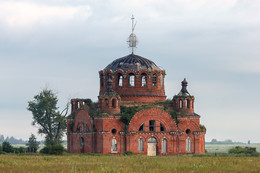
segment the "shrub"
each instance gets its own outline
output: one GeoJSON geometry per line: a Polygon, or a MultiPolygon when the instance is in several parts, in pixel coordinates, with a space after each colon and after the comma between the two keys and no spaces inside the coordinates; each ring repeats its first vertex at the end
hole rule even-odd
{"type": "Polygon", "coordinates": [[[13,153],[14,151],[14,149],[8,141],[4,141],[2,144],[2,148],[3,152],[9,153],[13,153]]]}
{"type": "Polygon", "coordinates": [[[62,155],[65,150],[63,146],[60,144],[55,144],[57,145],[53,145],[45,146],[42,150],[41,148],[40,153],[45,154],[60,155],[62,155]]]}
{"type": "Polygon", "coordinates": [[[133,152],[131,151],[126,151],[125,150],[124,155],[133,155],[133,152]]]}
{"type": "Polygon", "coordinates": [[[229,150],[228,152],[231,154],[242,154],[252,156],[259,156],[259,154],[256,150],[256,148],[251,147],[247,147],[243,148],[239,146],[236,146],[236,147],[229,150]]]}

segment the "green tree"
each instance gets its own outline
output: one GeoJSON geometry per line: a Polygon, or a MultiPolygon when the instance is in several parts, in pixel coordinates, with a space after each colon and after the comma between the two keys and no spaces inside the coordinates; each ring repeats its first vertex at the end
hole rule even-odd
{"type": "Polygon", "coordinates": [[[30,152],[36,152],[39,147],[39,143],[36,139],[35,135],[33,134],[32,133],[29,139],[27,144],[26,142],[26,146],[28,146],[30,152]]]}
{"type": "Polygon", "coordinates": [[[12,146],[8,141],[4,141],[2,144],[2,150],[7,153],[13,153],[14,152],[14,148],[12,146]]]}
{"type": "MultiPolygon", "coordinates": [[[[62,142],[62,137],[66,128],[66,120],[64,115],[61,114],[65,111],[59,112],[58,109],[57,104],[58,100],[56,95],[53,91],[48,89],[43,89],[45,90],[41,91],[38,95],[34,96],[34,100],[28,102],[28,105],[27,109],[32,112],[33,117],[33,121],[32,124],[38,126],[38,133],[41,134],[45,135],[45,145],[53,145],[58,144],[62,142]]],[[[68,104],[66,108],[66,115],[68,108],[68,104]]]]}

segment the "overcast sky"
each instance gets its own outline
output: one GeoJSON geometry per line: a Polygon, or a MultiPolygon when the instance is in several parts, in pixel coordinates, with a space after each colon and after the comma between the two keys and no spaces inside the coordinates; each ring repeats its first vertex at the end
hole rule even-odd
{"type": "Polygon", "coordinates": [[[260,1],[254,0],[133,0],[89,0],[0,0],[0,99],[0,134],[26,139],[33,133],[37,134],[37,128],[31,125],[32,119],[31,112],[27,111],[28,102],[46,86],[58,93],[60,109],[64,108],[70,98],[90,98],[96,102],[99,90],[99,82],[98,71],[104,69],[112,60],[130,54],[126,41],[131,31],[131,17],[133,13],[137,21],[135,32],[139,41],[136,54],[152,60],[160,67],[165,70],[167,75],[165,81],[166,95],[170,99],[181,90],[180,82],[186,77],[189,83],[188,90],[195,98],[195,112],[201,115],[201,123],[207,127],[206,142],[214,138],[220,140],[231,139],[235,141],[250,142],[260,142],[260,91],[260,10],[260,1]]]}

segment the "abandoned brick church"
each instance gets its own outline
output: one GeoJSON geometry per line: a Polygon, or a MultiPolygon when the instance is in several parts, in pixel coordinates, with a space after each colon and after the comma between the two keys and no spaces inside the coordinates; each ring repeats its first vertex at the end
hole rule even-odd
{"type": "Polygon", "coordinates": [[[194,112],[194,104],[195,98],[187,90],[188,83],[185,78],[181,83],[182,87],[179,93],[170,100],[166,100],[164,85],[165,71],[161,69],[152,61],[133,53],[115,60],[99,72],[100,84],[100,89],[98,99],[98,103],[94,103],[89,99],[71,99],[71,115],[67,117],[67,149],[69,153],[86,153],[121,154],[127,151],[131,151],[135,154],[150,155],[172,155],[201,153],[205,153],[205,138],[206,128],[200,124],[200,116],[194,112]]]}

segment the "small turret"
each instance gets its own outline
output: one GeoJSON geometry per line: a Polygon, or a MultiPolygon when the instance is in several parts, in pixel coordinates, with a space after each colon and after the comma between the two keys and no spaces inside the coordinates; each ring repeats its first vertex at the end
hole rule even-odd
{"type": "Polygon", "coordinates": [[[182,84],[182,88],[181,90],[178,94],[173,97],[173,103],[175,111],[179,112],[182,115],[190,115],[194,114],[194,103],[195,99],[193,95],[192,97],[187,90],[188,82],[187,83],[186,78],[184,78],[184,80],[180,83],[182,84]]]}

